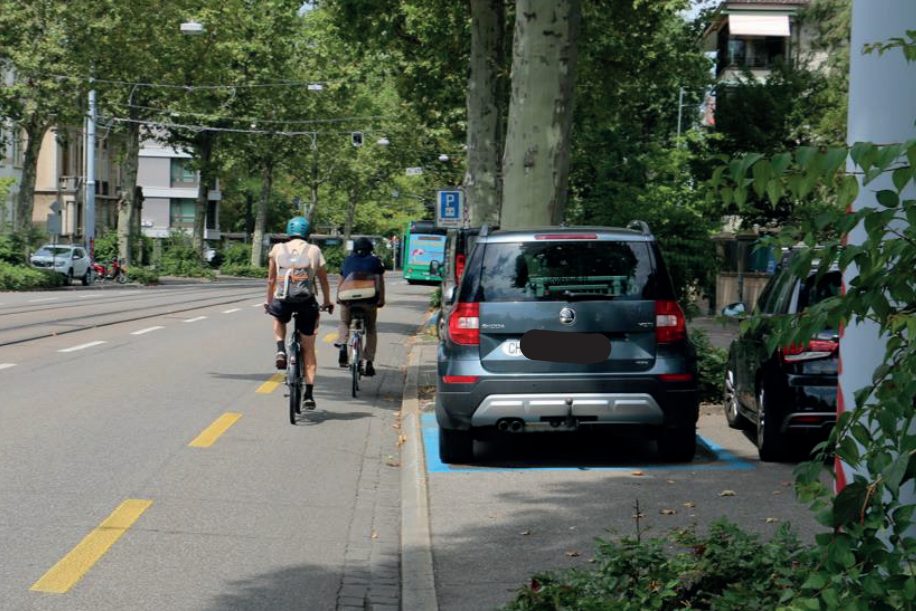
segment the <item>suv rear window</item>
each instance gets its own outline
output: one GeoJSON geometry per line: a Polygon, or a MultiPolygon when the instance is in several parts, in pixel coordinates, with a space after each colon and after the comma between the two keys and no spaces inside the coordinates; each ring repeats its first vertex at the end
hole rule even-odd
{"type": "Polygon", "coordinates": [[[838,296],[841,291],[841,282],[842,280],[840,271],[832,271],[825,274],[818,280],[816,275],[809,276],[800,288],[798,300],[797,311],[800,312],[828,298],[838,296]]]}
{"type": "Polygon", "coordinates": [[[495,302],[564,301],[576,299],[626,299],[631,300],[654,299],[654,278],[653,259],[649,243],[641,241],[537,241],[539,242],[491,243],[486,245],[479,283],[478,301],[495,302]]]}

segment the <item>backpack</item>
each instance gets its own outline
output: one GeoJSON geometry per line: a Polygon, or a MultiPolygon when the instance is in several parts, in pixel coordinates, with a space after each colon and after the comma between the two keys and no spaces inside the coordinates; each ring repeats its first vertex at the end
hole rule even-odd
{"type": "Polygon", "coordinates": [[[278,293],[278,298],[287,303],[303,303],[313,300],[316,294],[315,277],[316,272],[311,263],[312,259],[306,256],[308,249],[296,257],[289,259],[289,265],[282,279],[281,287],[278,293]]]}

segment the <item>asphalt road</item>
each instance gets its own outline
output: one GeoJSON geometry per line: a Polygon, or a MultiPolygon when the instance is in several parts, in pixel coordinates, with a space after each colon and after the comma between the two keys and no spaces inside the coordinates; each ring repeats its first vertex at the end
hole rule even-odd
{"type": "Polygon", "coordinates": [[[380,315],[379,376],[365,381],[358,399],[349,398],[347,371],[336,368],[335,325],[324,319],[319,334],[318,409],[291,427],[282,384],[271,383],[274,347],[268,318],[262,312],[262,283],[244,281],[160,287],[75,288],[48,292],[0,294],[0,609],[303,609],[362,608],[366,601],[397,605],[399,521],[396,412],[400,405],[407,340],[424,319],[429,288],[411,287],[396,279],[389,282],[389,304],[380,315]]]}

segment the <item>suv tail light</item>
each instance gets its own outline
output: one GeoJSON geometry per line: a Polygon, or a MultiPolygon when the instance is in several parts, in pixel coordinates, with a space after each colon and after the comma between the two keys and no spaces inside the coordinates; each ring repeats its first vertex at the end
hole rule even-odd
{"type": "Polygon", "coordinates": [[[686,331],[686,322],[684,314],[677,302],[672,300],[659,300],[655,302],[656,320],[656,339],[657,343],[669,343],[686,340],[687,336],[686,331]]]}
{"type": "Polygon", "coordinates": [[[792,363],[818,359],[829,357],[837,350],[839,345],[837,341],[829,340],[813,339],[805,345],[792,345],[781,349],[780,354],[782,361],[786,363],[792,363]]]}
{"type": "Polygon", "coordinates": [[[454,343],[462,345],[479,345],[480,340],[479,333],[479,304],[475,302],[458,302],[452,311],[450,316],[448,325],[450,338],[454,343]]]}
{"type": "Polygon", "coordinates": [[[466,255],[462,253],[456,254],[455,265],[455,276],[454,281],[457,283],[461,279],[466,263],[466,255]]]}

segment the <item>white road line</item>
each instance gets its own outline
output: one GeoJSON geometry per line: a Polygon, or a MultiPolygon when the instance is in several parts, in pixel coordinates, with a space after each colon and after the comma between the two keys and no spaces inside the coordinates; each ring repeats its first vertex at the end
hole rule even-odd
{"type": "Polygon", "coordinates": [[[100,345],[107,343],[106,341],[102,340],[98,340],[64,349],[58,350],[58,352],[65,353],[73,352],[100,345]]]}
{"type": "Polygon", "coordinates": [[[224,314],[229,314],[240,311],[240,308],[232,308],[221,312],[224,314]]]}
{"type": "Polygon", "coordinates": [[[263,307],[263,303],[254,303],[256,304],[251,304],[251,306],[249,306],[253,308],[258,307],[263,307]]]}
{"type": "Polygon", "coordinates": [[[162,326],[154,326],[151,327],[132,332],[131,331],[131,335],[141,335],[162,329],[166,328],[162,326]]]}
{"type": "Polygon", "coordinates": [[[80,299],[97,298],[102,296],[99,294],[94,293],[92,294],[88,294],[79,296],[80,299]]]}
{"type": "Polygon", "coordinates": [[[206,319],[208,317],[206,316],[199,316],[197,317],[196,317],[184,320],[183,322],[187,323],[191,323],[206,319]]]}
{"type": "Polygon", "coordinates": [[[18,364],[12,363],[0,363],[0,370],[7,369],[11,368],[16,366],[18,364]]]}
{"type": "Polygon", "coordinates": [[[50,297],[48,298],[44,298],[29,300],[28,303],[36,303],[52,301],[58,300],[61,298],[57,297],[50,297]]]}

